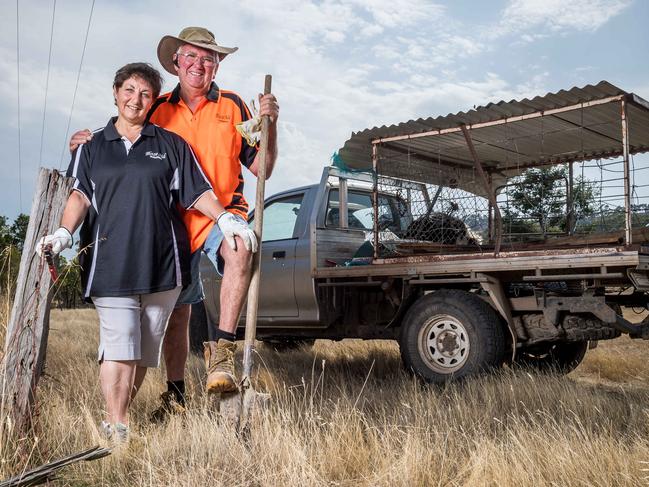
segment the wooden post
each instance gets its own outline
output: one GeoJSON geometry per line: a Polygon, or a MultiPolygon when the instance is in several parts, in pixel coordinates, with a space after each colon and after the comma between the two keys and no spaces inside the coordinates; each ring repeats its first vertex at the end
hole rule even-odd
{"type": "MultiPolygon", "coordinates": [[[[243,355],[243,372],[241,382],[241,391],[233,394],[221,394],[219,405],[219,412],[229,425],[233,426],[238,432],[246,433],[250,427],[250,420],[254,409],[259,409],[266,406],[270,398],[269,394],[257,393],[252,386],[251,379],[253,364],[253,354],[256,335],[261,267],[261,258],[263,234],[263,219],[268,141],[270,120],[268,116],[262,116],[261,133],[254,219],[254,231],[259,244],[258,250],[252,257],[252,274],[248,292],[245,337],[243,355]]],[[[271,75],[265,75],[264,94],[270,94],[272,79],[271,75]]]]}
{"type": "Polygon", "coordinates": [[[31,428],[36,389],[43,367],[49,328],[49,309],[51,277],[46,262],[37,255],[34,250],[39,239],[47,234],[51,234],[58,228],[65,204],[71,189],[73,180],[65,177],[57,171],[41,168],[39,172],[35,194],[33,199],[29,223],[23,248],[14,301],[5,341],[5,355],[0,370],[0,442],[5,444],[8,438],[20,439],[27,436],[31,428]]]}
{"type": "MultiPolygon", "coordinates": [[[[268,116],[263,116],[262,121],[259,163],[258,167],[254,222],[254,229],[259,245],[258,252],[253,254],[252,269],[252,275],[248,295],[246,321],[243,364],[243,381],[249,381],[252,373],[254,344],[256,336],[259,291],[261,268],[263,217],[265,193],[266,168],[267,158],[268,136],[270,121],[268,116]]],[[[265,83],[264,94],[270,94],[272,79],[271,75],[265,75],[265,83]]]]}

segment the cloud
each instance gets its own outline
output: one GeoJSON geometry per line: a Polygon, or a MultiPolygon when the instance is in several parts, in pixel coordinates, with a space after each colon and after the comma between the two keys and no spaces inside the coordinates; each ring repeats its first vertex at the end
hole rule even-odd
{"type": "Polygon", "coordinates": [[[559,0],[511,0],[504,10],[500,24],[493,30],[492,37],[498,37],[518,32],[525,32],[524,40],[531,42],[538,39],[545,34],[546,29],[556,34],[557,33],[576,31],[594,32],[611,19],[619,14],[632,3],[631,0],[573,0],[569,1],[559,0]],[[541,33],[528,32],[533,29],[540,29],[541,33]]]}
{"type": "Polygon", "coordinates": [[[372,22],[386,28],[391,28],[402,27],[421,24],[437,20],[443,17],[447,9],[442,5],[427,1],[401,0],[352,0],[353,4],[361,8],[365,13],[371,17],[372,22]]]}

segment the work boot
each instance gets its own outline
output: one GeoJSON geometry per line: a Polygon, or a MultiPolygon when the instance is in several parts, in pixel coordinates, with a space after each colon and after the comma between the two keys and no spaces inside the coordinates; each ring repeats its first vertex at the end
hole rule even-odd
{"type": "Polygon", "coordinates": [[[235,343],[221,338],[218,342],[204,342],[204,357],[207,370],[206,391],[211,393],[237,392],[238,388],[234,374],[234,354],[236,347],[235,343]]]}
{"type": "Polygon", "coordinates": [[[151,413],[149,418],[152,423],[162,423],[172,415],[182,415],[186,412],[186,408],[176,401],[176,397],[173,391],[165,391],[160,396],[161,405],[151,413]]]}

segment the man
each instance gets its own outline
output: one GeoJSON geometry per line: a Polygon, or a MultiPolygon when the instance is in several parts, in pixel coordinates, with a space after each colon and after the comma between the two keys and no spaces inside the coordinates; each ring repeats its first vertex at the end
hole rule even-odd
{"type": "MultiPolygon", "coordinates": [[[[230,91],[221,90],[213,81],[223,58],[239,49],[219,46],[210,30],[199,27],[187,27],[177,36],[164,36],[157,47],[158,59],[166,71],[179,77],[179,83],[173,91],[159,97],[149,113],[150,121],[182,136],[192,147],[216,195],[226,211],[213,221],[193,211],[184,212],[183,218],[188,231],[192,253],[192,284],[184,290],[170,319],[163,345],[168,390],[161,395],[162,405],[151,415],[154,422],[163,419],[167,413],[184,410],[185,398],[184,371],[189,349],[188,328],[192,304],[199,302],[204,298],[198,269],[201,249],[205,251],[223,277],[220,295],[220,316],[215,342],[207,342],[205,349],[205,358],[208,371],[206,386],[208,392],[233,392],[238,388],[234,372],[235,333],[238,319],[249,285],[252,253],[256,250],[257,243],[253,232],[248,229],[246,221],[248,205],[243,195],[242,164],[256,176],[259,162],[257,147],[250,146],[236,130],[236,125],[249,119],[251,114],[239,96],[230,91]],[[227,245],[220,245],[225,237],[227,245]]],[[[259,95],[259,115],[270,117],[266,170],[267,178],[271,175],[277,156],[277,122],[279,107],[273,95],[259,95]]],[[[72,148],[93,136],[89,131],[75,133],[70,143],[72,148]]]]}

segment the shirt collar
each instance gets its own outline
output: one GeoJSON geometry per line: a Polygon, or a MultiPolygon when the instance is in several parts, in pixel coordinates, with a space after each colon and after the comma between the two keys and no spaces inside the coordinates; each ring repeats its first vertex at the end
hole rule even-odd
{"type": "MultiPolygon", "coordinates": [[[[208,91],[206,95],[205,95],[208,100],[214,102],[218,102],[220,95],[220,91],[218,85],[214,82],[212,82],[208,91]]],[[[171,94],[168,100],[171,103],[177,104],[180,100],[180,84],[178,84],[171,93],[171,94]]]]}
{"type": "MultiPolygon", "coordinates": [[[[117,121],[117,117],[111,117],[103,131],[106,141],[121,140],[122,136],[118,132],[115,126],[115,122],[117,121]]],[[[155,136],[155,130],[154,125],[146,121],[141,131],[141,135],[150,136],[155,136]]]]}
{"type": "Polygon", "coordinates": [[[218,87],[215,82],[211,82],[210,88],[207,94],[206,93],[206,98],[211,101],[216,102],[218,101],[220,93],[220,91],[218,87]]]}

